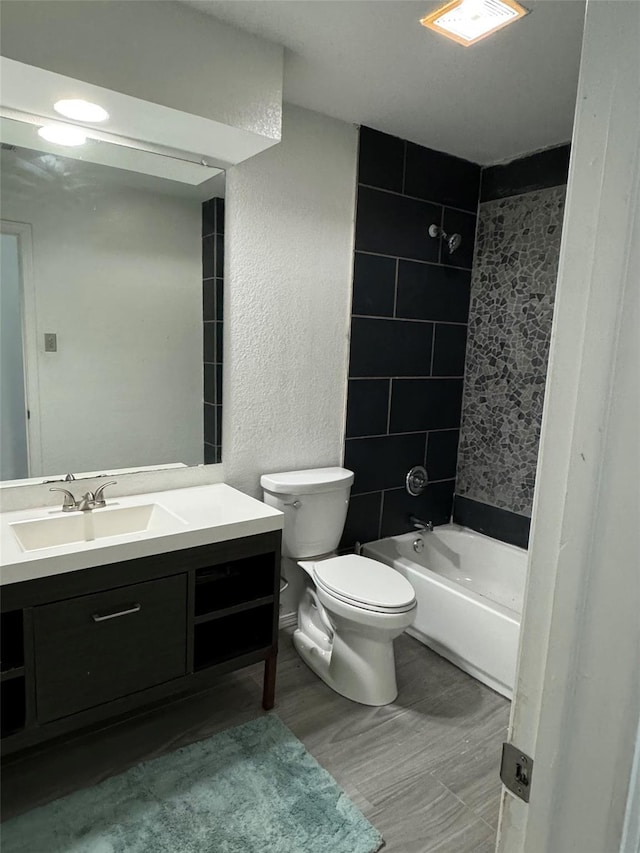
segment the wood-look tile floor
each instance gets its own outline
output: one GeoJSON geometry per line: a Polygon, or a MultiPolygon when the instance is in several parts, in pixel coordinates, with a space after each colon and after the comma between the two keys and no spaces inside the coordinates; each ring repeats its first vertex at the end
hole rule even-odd
{"type": "MultiPolygon", "coordinates": [[[[293,649],[289,631],[281,635],[275,712],[337,781],[385,838],[384,853],[490,853],[494,848],[500,790],[498,774],[501,744],[505,737],[509,710],[508,702],[405,634],[395,642],[399,693],[395,704],[373,709],[350,702],[327,688],[303,663],[293,649]]],[[[2,818],[8,818],[116,774],[132,766],[260,715],[262,664],[221,678],[217,687],[202,694],[167,705],[108,728],[72,739],[9,762],[2,772],[2,818]]]]}

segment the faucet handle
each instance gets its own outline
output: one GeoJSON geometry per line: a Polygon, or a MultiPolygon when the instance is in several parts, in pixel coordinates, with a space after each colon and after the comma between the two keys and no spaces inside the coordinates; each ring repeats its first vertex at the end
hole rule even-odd
{"type": "Polygon", "coordinates": [[[75,511],[78,507],[77,501],[72,493],[66,489],[62,488],[50,488],[50,492],[60,492],[65,495],[62,507],[62,511],[75,511]]]}
{"type": "Polygon", "coordinates": [[[94,497],[95,507],[103,507],[107,504],[104,498],[104,489],[112,485],[116,485],[118,481],[110,481],[100,486],[95,490],[94,497]]]}

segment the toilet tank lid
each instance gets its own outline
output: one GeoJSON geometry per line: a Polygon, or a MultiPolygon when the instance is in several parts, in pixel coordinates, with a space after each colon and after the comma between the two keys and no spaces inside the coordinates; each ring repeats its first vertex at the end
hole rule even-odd
{"type": "Polygon", "coordinates": [[[350,487],[354,479],[354,473],[341,467],[327,467],[261,475],[260,483],[262,488],[270,493],[294,495],[311,494],[333,491],[350,487]]]}

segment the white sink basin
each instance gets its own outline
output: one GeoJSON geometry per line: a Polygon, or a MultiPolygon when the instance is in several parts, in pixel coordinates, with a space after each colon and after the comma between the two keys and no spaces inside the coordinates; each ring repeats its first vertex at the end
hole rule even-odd
{"type": "Polygon", "coordinates": [[[151,532],[158,534],[169,533],[180,530],[187,523],[157,503],[115,508],[108,507],[86,512],[75,512],[48,518],[15,522],[10,525],[24,552],[72,544],[79,542],[89,542],[104,538],[151,532]]]}

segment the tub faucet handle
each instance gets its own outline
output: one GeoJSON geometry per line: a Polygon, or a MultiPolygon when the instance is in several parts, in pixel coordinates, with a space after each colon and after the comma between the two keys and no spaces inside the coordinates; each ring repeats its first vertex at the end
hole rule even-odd
{"type": "Polygon", "coordinates": [[[428,474],[426,468],[422,464],[411,468],[407,474],[405,480],[405,484],[407,493],[413,496],[420,496],[425,490],[428,483],[428,474]]]}

